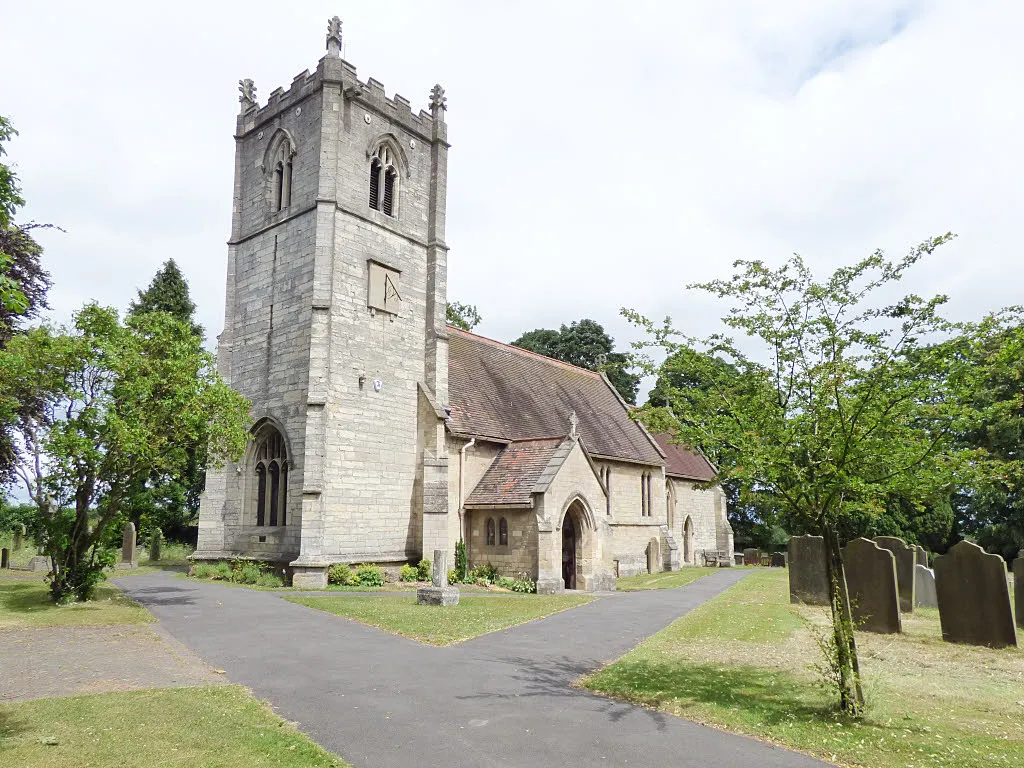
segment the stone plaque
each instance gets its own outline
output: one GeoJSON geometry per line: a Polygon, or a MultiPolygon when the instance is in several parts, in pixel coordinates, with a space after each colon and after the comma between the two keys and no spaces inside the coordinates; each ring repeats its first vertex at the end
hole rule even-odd
{"type": "Polygon", "coordinates": [[[866,538],[857,538],[848,543],[843,552],[847,588],[849,592],[854,620],[858,627],[866,631],[885,634],[901,632],[900,601],[898,592],[895,556],[891,551],[866,538]]]}
{"type": "Polygon", "coordinates": [[[907,545],[901,538],[885,536],[878,536],[873,539],[880,547],[892,551],[896,559],[896,563],[900,604],[900,610],[907,613],[912,612],[915,604],[914,596],[915,582],[914,566],[917,560],[917,548],[907,545]]]}
{"type": "Polygon", "coordinates": [[[948,641],[993,647],[1017,646],[1017,642],[1011,609],[1006,568],[1002,557],[984,552],[982,548],[968,541],[960,541],[945,554],[935,559],[935,582],[943,639],[948,641]]]}
{"type": "Polygon", "coordinates": [[[915,599],[917,607],[938,608],[937,595],[936,595],[934,571],[926,566],[919,563],[915,566],[915,599]]]}
{"type": "Polygon", "coordinates": [[[825,545],[823,537],[806,535],[790,537],[788,548],[789,580],[791,602],[815,605],[827,605],[831,603],[829,586],[826,572],[825,545]]]}

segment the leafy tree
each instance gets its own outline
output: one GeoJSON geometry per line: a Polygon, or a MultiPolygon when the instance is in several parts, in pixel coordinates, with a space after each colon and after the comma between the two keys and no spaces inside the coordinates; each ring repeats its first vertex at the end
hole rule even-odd
{"type": "Polygon", "coordinates": [[[209,439],[211,460],[240,455],[247,439],[248,402],[218,379],[211,353],[206,352],[191,327],[160,311],[119,320],[115,310],[88,304],[75,315],[72,327],[57,332],[42,326],[15,337],[0,355],[0,416],[13,422],[20,439],[18,474],[37,509],[43,547],[51,562],[51,593],[58,603],[89,599],[113,554],[103,548],[104,536],[122,512],[128,494],[138,478],[166,471],[181,462],[184,444],[204,433],[209,439]],[[35,409],[23,408],[26,402],[39,404],[35,409]]]}
{"type": "MultiPolygon", "coordinates": [[[[878,293],[889,295],[908,269],[952,237],[948,235],[928,240],[899,261],[888,261],[880,251],[819,281],[797,255],[775,270],[758,261],[737,261],[732,278],[692,286],[732,301],[724,325],[745,337],[741,344],[720,333],[702,340],[682,338],[667,321],[659,327],[629,309],[623,314],[648,329],[650,346],[659,347],[671,358],[685,347],[703,347],[708,354],[679,356],[679,375],[702,385],[680,391],[667,382],[662,395],[666,406],[645,408],[640,417],[655,429],[674,432],[684,444],[715,447],[720,481],[735,480],[744,488],[762,488],[781,503],[796,532],[809,531],[825,536],[828,578],[832,588],[832,645],[840,705],[845,712],[859,714],[863,705],[857,656],[838,533],[856,515],[879,516],[894,495],[921,505],[955,485],[959,472],[987,468],[984,455],[959,451],[953,439],[961,425],[976,422],[978,413],[961,403],[974,378],[960,331],[938,315],[945,296],[926,300],[910,294],[888,305],[878,303],[878,293]],[[724,378],[717,357],[727,360],[737,375],[724,378]],[[746,349],[759,349],[760,360],[745,354],[746,349]]],[[[648,356],[647,370],[656,370],[648,356]]]]}
{"type": "Polygon", "coordinates": [[[466,331],[472,331],[482,320],[476,305],[471,305],[458,302],[449,302],[446,306],[446,319],[448,324],[466,331]]]}
{"type": "Polygon", "coordinates": [[[537,329],[525,333],[511,343],[516,346],[590,370],[605,372],[612,384],[627,403],[635,404],[640,377],[632,372],[630,358],[625,354],[613,351],[614,341],[599,323],[590,319],[583,319],[561,327],[557,331],[550,329],[537,329]]]}
{"type": "Polygon", "coordinates": [[[8,119],[0,114],[0,229],[5,229],[11,225],[15,213],[24,203],[16,174],[10,166],[1,161],[6,152],[4,144],[18,134],[8,119]]]}
{"type": "MultiPolygon", "coordinates": [[[[207,437],[201,428],[194,436],[180,436],[178,460],[146,476],[138,476],[126,495],[124,506],[124,517],[135,524],[138,531],[159,527],[168,538],[180,540],[187,536],[189,527],[194,524],[205,483],[207,437]]],[[[130,304],[128,318],[137,318],[153,312],[164,312],[186,325],[199,340],[203,340],[203,327],[195,321],[195,305],[191,298],[188,284],[174,260],[170,258],[157,272],[146,290],[139,290],[137,299],[130,304]]]]}
{"type": "Polygon", "coordinates": [[[168,259],[156,274],[146,290],[139,290],[137,300],[130,302],[128,316],[137,316],[155,311],[165,312],[191,327],[193,333],[203,339],[205,330],[195,320],[194,315],[196,307],[190,296],[189,286],[176,263],[173,259],[168,259]]]}

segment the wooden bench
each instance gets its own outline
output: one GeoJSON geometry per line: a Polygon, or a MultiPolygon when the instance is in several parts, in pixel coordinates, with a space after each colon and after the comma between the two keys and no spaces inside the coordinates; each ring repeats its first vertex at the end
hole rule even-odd
{"type": "Polygon", "coordinates": [[[702,553],[705,567],[728,567],[732,566],[732,559],[727,552],[720,550],[704,550],[702,553]]]}

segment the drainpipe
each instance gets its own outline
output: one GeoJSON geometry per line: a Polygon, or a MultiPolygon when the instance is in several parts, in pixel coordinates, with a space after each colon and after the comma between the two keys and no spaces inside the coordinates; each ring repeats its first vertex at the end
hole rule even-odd
{"type": "Polygon", "coordinates": [[[460,540],[465,541],[464,530],[464,510],[465,488],[464,477],[465,479],[465,463],[466,451],[475,445],[476,441],[475,436],[460,449],[459,478],[459,505],[458,510],[460,530],[460,540]]]}

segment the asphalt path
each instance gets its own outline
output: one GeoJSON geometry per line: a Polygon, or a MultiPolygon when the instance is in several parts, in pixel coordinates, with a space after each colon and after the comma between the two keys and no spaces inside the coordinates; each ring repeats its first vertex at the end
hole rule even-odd
{"type": "Polygon", "coordinates": [[[156,615],[165,630],[235,682],[247,686],[317,742],[359,768],[477,768],[493,766],[623,766],[659,768],[756,765],[760,768],[820,768],[826,764],[800,754],[588,692],[572,685],[576,679],[609,663],[652,634],[741,579],[747,572],[723,568],[680,589],[610,594],[580,607],[448,647],[427,646],[336,616],[284,601],[279,595],[156,574],[120,580],[117,585],[156,615]]]}

